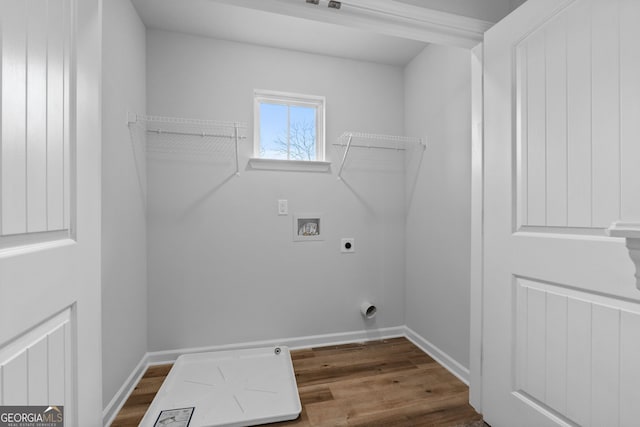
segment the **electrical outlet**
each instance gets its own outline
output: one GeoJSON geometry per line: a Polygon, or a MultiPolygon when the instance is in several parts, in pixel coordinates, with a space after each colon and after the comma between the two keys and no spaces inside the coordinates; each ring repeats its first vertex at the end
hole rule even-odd
{"type": "Polygon", "coordinates": [[[341,252],[344,253],[351,253],[355,252],[355,239],[353,238],[342,238],[341,241],[341,252]]]}
{"type": "Polygon", "coordinates": [[[288,201],[286,200],[278,200],[278,215],[288,215],[288,201]]]}

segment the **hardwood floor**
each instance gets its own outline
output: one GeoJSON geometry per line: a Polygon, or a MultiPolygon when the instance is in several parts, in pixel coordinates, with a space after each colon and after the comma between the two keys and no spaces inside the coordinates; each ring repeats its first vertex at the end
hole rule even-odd
{"type": "MultiPolygon", "coordinates": [[[[272,424],[272,426],[463,426],[476,422],[482,418],[468,403],[468,387],[404,337],[380,341],[291,351],[300,398],[303,408],[300,418],[294,421],[272,424]]],[[[138,425],[172,365],[150,366],[113,423],[111,427],[130,427],[138,425]]]]}

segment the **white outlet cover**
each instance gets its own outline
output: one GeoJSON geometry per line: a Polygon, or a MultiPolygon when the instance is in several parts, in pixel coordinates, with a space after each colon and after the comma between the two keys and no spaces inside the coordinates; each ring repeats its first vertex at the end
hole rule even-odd
{"type": "Polygon", "coordinates": [[[288,215],[288,200],[284,199],[280,199],[279,201],[278,199],[278,215],[288,215]]]}

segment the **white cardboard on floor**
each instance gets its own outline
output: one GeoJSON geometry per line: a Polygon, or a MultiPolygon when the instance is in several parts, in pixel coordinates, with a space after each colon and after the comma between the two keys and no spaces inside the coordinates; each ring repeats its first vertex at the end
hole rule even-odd
{"type": "Polygon", "coordinates": [[[286,346],[181,355],[177,360],[154,399],[140,426],[147,427],[161,426],[166,427],[176,426],[185,427],[248,426],[296,419],[302,411],[289,350],[286,346]],[[190,408],[194,408],[189,420],[172,418],[172,414],[190,408]]]}

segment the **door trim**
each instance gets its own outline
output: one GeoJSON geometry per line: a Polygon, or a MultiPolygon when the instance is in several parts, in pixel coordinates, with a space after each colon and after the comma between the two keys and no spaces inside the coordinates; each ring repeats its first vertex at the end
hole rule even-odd
{"type": "Polygon", "coordinates": [[[470,349],[469,402],[478,412],[482,413],[482,342],[483,278],[483,176],[484,172],[483,153],[483,44],[481,43],[471,50],[471,116],[472,121],[471,150],[471,218],[470,285],[470,349]]]}

